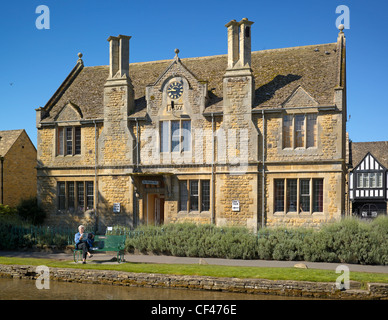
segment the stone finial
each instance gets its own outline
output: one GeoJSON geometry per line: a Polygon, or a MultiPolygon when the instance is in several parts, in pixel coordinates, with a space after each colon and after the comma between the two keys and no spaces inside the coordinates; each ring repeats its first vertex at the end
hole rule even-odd
{"type": "Polygon", "coordinates": [[[77,62],[82,63],[83,63],[82,56],[83,58],[83,55],[80,51],[78,54],[78,58],[79,58],[77,62]]]}
{"type": "Polygon", "coordinates": [[[340,24],[338,27],[338,29],[340,30],[340,34],[341,32],[342,34],[345,27],[344,24],[340,24]]]}
{"type": "Polygon", "coordinates": [[[175,55],[174,59],[177,61],[180,61],[180,57],[179,59],[178,55],[180,51],[180,50],[176,48],[174,51],[175,55]]]}

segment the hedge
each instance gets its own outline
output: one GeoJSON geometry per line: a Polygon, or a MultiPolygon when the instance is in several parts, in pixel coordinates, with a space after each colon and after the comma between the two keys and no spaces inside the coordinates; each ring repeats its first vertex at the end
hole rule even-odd
{"type": "MultiPolygon", "coordinates": [[[[242,227],[217,227],[213,225],[200,225],[187,223],[181,224],[171,224],[160,226],[142,226],[132,230],[125,226],[116,226],[106,234],[127,234],[126,246],[127,252],[137,252],[190,257],[205,257],[239,259],[254,259],[327,262],[388,265],[388,216],[381,216],[369,222],[353,218],[345,218],[338,222],[325,225],[320,229],[292,228],[262,228],[255,234],[242,227]]],[[[76,228],[64,229],[30,225],[16,226],[0,219],[0,250],[16,250],[37,245],[55,245],[59,247],[63,247],[72,242],[76,228]]]]}
{"type": "Polygon", "coordinates": [[[367,264],[379,264],[384,265],[388,264],[388,219],[385,215],[370,222],[362,221],[355,218],[345,218],[339,222],[326,225],[319,229],[293,228],[261,228],[256,235],[244,228],[230,227],[217,227],[213,225],[199,225],[186,223],[182,224],[172,224],[161,226],[142,226],[132,231],[126,230],[127,236],[126,249],[131,252],[135,250],[145,253],[192,257],[205,257],[239,259],[289,260],[296,261],[329,262],[367,264]]]}

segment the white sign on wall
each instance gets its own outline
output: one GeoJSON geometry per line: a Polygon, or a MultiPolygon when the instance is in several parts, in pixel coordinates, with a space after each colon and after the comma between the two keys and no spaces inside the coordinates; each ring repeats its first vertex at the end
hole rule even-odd
{"type": "Polygon", "coordinates": [[[120,213],[120,203],[114,203],[113,206],[113,213],[120,213]]]}
{"type": "Polygon", "coordinates": [[[232,211],[240,211],[240,205],[239,200],[232,200],[232,211]]]}

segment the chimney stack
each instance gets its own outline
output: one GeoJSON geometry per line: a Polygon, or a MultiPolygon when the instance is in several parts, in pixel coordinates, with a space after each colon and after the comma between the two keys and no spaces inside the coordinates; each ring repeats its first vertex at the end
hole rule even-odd
{"type": "Polygon", "coordinates": [[[243,18],[239,23],[240,27],[240,62],[242,67],[246,67],[250,68],[251,66],[251,26],[254,22],[249,21],[247,18],[243,18]]]}
{"type": "Polygon", "coordinates": [[[239,41],[238,36],[239,30],[239,26],[236,20],[231,20],[228,24],[224,25],[228,28],[228,69],[232,69],[239,59],[239,41]]]}
{"type": "Polygon", "coordinates": [[[129,78],[129,41],[131,36],[120,35],[117,37],[111,36],[107,39],[110,44],[110,69],[109,78],[124,78],[122,77],[129,78]]]}
{"type": "Polygon", "coordinates": [[[246,18],[243,18],[240,22],[236,22],[236,20],[232,20],[225,25],[228,29],[228,69],[238,68],[238,69],[251,67],[251,26],[254,22],[250,21],[246,18]]]}

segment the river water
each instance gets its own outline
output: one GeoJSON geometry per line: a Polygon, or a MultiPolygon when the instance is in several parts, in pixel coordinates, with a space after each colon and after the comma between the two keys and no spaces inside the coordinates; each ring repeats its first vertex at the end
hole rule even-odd
{"type": "Polygon", "coordinates": [[[0,278],[0,300],[289,300],[302,299],[290,297],[236,293],[179,289],[132,287],[114,285],[74,283],[55,281],[49,281],[49,289],[38,289],[35,280],[20,279],[0,278]]]}

